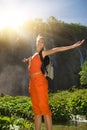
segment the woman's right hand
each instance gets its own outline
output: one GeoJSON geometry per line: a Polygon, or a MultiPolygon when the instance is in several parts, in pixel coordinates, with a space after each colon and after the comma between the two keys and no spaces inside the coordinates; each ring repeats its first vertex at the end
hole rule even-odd
{"type": "Polygon", "coordinates": [[[27,63],[27,59],[25,58],[21,61],[25,63],[26,61],[27,63]]]}

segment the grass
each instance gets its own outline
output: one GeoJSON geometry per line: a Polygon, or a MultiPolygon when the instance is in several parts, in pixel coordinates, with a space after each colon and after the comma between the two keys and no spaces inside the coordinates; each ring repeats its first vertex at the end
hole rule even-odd
{"type": "MultiPolygon", "coordinates": [[[[62,125],[60,124],[56,125],[58,124],[54,125],[53,123],[53,128],[52,126],[53,130],[87,130],[87,123],[82,123],[78,124],[74,125],[76,124],[72,125],[74,124],[70,125],[66,124],[68,125],[62,125]]],[[[45,125],[43,122],[41,130],[46,130],[45,125]]]]}

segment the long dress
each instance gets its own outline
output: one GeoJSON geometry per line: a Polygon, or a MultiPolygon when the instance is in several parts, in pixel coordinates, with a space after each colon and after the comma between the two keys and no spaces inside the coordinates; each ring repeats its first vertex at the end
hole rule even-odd
{"type": "Polygon", "coordinates": [[[30,77],[29,87],[29,91],[32,103],[32,105],[35,117],[37,115],[50,115],[50,116],[52,115],[51,111],[49,107],[48,100],[48,82],[44,74],[40,73],[37,72],[41,72],[41,65],[42,63],[40,57],[38,53],[35,53],[31,58],[29,62],[28,70],[30,77]],[[32,76],[30,75],[34,74],[37,73],[36,75],[32,76]]]}

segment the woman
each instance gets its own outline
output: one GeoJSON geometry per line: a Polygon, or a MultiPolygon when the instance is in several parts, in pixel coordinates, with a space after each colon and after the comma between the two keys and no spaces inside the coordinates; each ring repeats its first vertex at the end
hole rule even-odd
{"type": "Polygon", "coordinates": [[[41,125],[42,115],[44,116],[44,120],[46,125],[47,130],[52,130],[52,114],[48,104],[48,83],[46,78],[46,74],[43,74],[41,68],[42,62],[39,54],[42,49],[42,55],[43,59],[47,56],[55,53],[64,51],[72,49],[81,45],[84,41],[84,40],[79,41],[72,45],[63,47],[59,47],[53,48],[49,50],[45,50],[43,49],[45,45],[45,41],[44,37],[43,37],[39,35],[37,38],[36,43],[36,53],[31,57],[27,59],[25,58],[24,57],[23,62],[28,62],[29,60],[29,68],[28,66],[30,78],[29,89],[30,94],[33,108],[34,113],[35,117],[35,130],[39,130],[41,129],[41,125]]]}

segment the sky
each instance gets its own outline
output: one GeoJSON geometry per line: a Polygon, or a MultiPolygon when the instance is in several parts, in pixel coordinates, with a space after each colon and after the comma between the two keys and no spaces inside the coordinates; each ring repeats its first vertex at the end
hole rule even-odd
{"type": "Polygon", "coordinates": [[[21,24],[28,19],[31,19],[40,18],[44,20],[47,20],[50,16],[54,16],[57,19],[63,21],[67,23],[81,23],[79,24],[87,26],[87,0],[0,0],[0,21],[1,25],[0,26],[3,27],[7,24],[14,26],[17,24],[21,24]]]}

